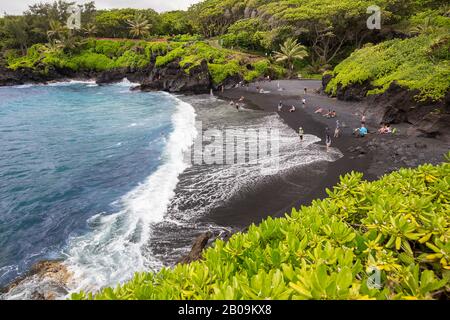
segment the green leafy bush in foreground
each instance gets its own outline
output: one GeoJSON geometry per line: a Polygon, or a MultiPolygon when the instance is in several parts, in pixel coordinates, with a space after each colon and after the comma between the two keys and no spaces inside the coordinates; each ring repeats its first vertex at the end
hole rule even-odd
{"type": "Polygon", "coordinates": [[[374,46],[370,45],[356,51],[337,66],[332,73],[333,78],[327,86],[326,92],[335,96],[339,84],[344,88],[353,84],[361,84],[367,81],[375,88],[367,94],[377,94],[385,92],[391,83],[395,81],[400,85],[412,90],[418,90],[417,100],[441,100],[450,89],[450,36],[446,32],[426,34],[404,40],[398,39],[390,40],[374,46]]]}
{"type": "Polygon", "coordinates": [[[106,288],[94,295],[83,293],[73,294],[71,299],[436,299],[449,297],[450,261],[450,163],[446,162],[439,166],[425,165],[415,169],[402,169],[373,182],[362,181],[362,174],[356,173],[347,174],[333,190],[327,190],[329,198],[315,201],[309,206],[294,210],[284,218],[269,218],[258,226],[252,225],[246,233],[235,234],[228,242],[216,241],[214,246],[204,253],[204,260],[187,265],[178,265],[172,269],[163,269],[157,273],[139,273],[129,282],[114,288],[106,288]]]}

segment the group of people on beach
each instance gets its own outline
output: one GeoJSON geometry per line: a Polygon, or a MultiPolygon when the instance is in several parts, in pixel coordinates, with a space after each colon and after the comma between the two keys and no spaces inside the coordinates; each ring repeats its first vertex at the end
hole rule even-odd
{"type": "MultiPolygon", "coordinates": [[[[364,138],[370,133],[366,125],[366,114],[362,112],[360,121],[361,126],[353,130],[353,134],[357,137],[364,138]]],[[[326,110],[320,106],[313,112],[329,119],[335,119],[337,116],[337,111],[330,109],[326,110]]],[[[341,130],[347,126],[338,119],[336,119],[336,123],[333,137],[338,139],[341,135],[341,130]]],[[[332,143],[332,136],[328,125],[325,129],[325,143],[327,151],[329,151],[332,143]]],[[[389,134],[394,133],[397,131],[391,128],[389,124],[384,124],[384,122],[378,130],[378,134],[389,134]]],[[[296,105],[285,106],[282,100],[280,101],[277,107],[278,112],[284,112],[285,107],[289,107],[288,112],[293,113],[297,111],[296,105]]],[[[229,105],[235,106],[238,112],[243,108],[243,102],[245,98],[242,96],[237,102],[231,101],[229,105]]],[[[304,95],[301,99],[301,103],[304,109],[307,103],[306,96],[309,90],[305,87],[303,90],[304,95]]],[[[305,131],[303,127],[299,127],[298,132],[301,143],[304,141],[305,131]]],[[[258,93],[270,93],[270,91],[266,91],[257,85],[256,89],[258,93]]],[[[278,89],[284,90],[278,81],[278,89]]],[[[270,76],[265,79],[269,82],[271,81],[270,76]]]]}
{"type": "Polygon", "coordinates": [[[230,104],[230,105],[235,107],[237,111],[241,111],[243,107],[245,98],[244,96],[241,96],[239,100],[238,101],[238,102],[231,101],[230,104]]]}
{"type": "MultiPolygon", "coordinates": [[[[282,112],[284,107],[284,105],[282,101],[280,101],[278,105],[278,112],[282,112]]],[[[296,107],[293,105],[292,104],[289,110],[290,113],[296,112],[297,108],[296,110],[296,107]]]]}
{"type": "Polygon", "coordinates": [[[315,114],[319,114],[325,117],[330,119],[332,118],[336,118],[337,116],[337,114],[335,110],[333,110],[329,109],[328,112],[324,111],[325,110],[321,107],[318,107],[315,112],[315,114]]]}

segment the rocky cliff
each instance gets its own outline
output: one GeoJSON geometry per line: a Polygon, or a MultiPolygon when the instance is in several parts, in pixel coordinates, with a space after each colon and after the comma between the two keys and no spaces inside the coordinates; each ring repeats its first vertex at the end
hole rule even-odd
{"type": "Polygon", "coordinates": [[[12,70],[0,65],[0,86],[20,85],[30,83],[46,83],[52,81],[58,81],[70,79],[95,79],[98,84],[105,84],[118,82],[125,78],[129,80],[141,84],[133,90],[152,91],[165,91],[175,93],[190,93],[195,94],[208,93],[212,88],[217,89],[222,85],[226,88],[233,87],[243,79],[237,76],[231,76],[225,79],[224,82],[218,85],[214,85],[209,72],[208,64],[205,59],[197,65],[187,68],[188,66],[181,67],[178,59],[162,67],[156,67],[153,61],[149,66],[143,69],[133,69],[127,68],[115,69],[102,72],[96,72],[87,70],[83,71],[75,72],[71,70],[53,68],[44,70],[24,68],[16,70],[12,70]]]}

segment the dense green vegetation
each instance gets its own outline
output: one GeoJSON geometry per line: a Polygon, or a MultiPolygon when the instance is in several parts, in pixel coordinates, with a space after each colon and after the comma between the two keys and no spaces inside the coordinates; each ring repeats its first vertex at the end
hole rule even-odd
{"type": "MultiPolygon", "coordinates": [[[[94,1],[83,5],[82,21],[83,29],[76,31],[74,35],[78,37],[125,38],[135,38],[150,41],[160,37],[173,39],[188,37],[198,34],[207,39],[214,37],[226,48],[248,51],[269,57],[288,39],[294,39],[308,48],[308,57],[303,63],[295,62],[295,72],[303,74],[318,74],[330,69],[344,59],[355,49],[360,48],[369,42],[376,43],[394,37],[400,33],[406,35],[421,29],[425,21],[431,17],[434,24],[448,27],[448,7],[445,0],[363,0],[359,1],[347,0],[206,0],[194,5],[186,11],[175,11],[158,14],[153,9],[126,9],[96,10],[94,1]],[[382,9],[383,27],[381,31],[369,30],[366,25],[368,7],[375,4],[382,9]]],[[[48,41],[48,31],[52,29],[52,21],[65,25],[69,1],[59,0],[53,3],[44,3],[33,5],[21,16],[0,18],[0,50],[16,49],[25,54],[27,48],[37,43],[44,43],[48,41]]]]}
{"type": "Polygon", "coordinates": [[[326,89],[328,93],[335,94],[339,85],[344,88],[353,84],[361,84],[368,81],[375,88],[367,94],[377,94],[385,91],[394,80],[400,85],[411,90],[418,90],[417,100],[441,100],[450,89],[450,34],[446,33],[440,33],[423,34],[416,37],[403,40],[397,39],[384,42],[378,45],[368,45],[361,49],[356,51],[336,67],[332,73],[333,77],[326,89]]]}
{"type": "Polygon", "coordinates": [[[262,51],[269,54],[277,49],[285,40],[293,37],[310,48],[309,60],[311,69],[318,71],[335,64],[356,48],[360,48],[365,43],[391,37],[390,32],[397,30],[397,26],[401,24],[405,28],[412,23],[408,20],[417,13],[432,12],[443,7],[446,1],[398,0],[358,1],[342,0],[338,1],[330,0],[280,0],[276,1],[264,0],[207,0],[193,6],[190,11],[195,12],[197,29],[206,37],[220,36],[224,46],[262,51]],[[368,29],[366,25],[368,7],[375,4],[382,9],[383,25],[383,30],[378,32],[368,29]]]}
{"type": "Polygon", "coordinates": [[[367,95],[379,94],[385,92],[393,82],[409,90],[415,90],[419,93],[414,97],[419,101],[441,101],[450,89],[450,16],[448,6],[441,6],[435,9],[425,9],[398,23],[395,27],[398,31],[409,36],[405,39],[395,39],[382,42],[376,45],[368,42],[362,49],[356,50],[347,58],[335,67],[333,71],[328,73],[334,76],[325,91],[330,94],[335,95],[339,86],[343,88],[357,84],[369,84],[374,88],[368,91],[367,95]]]}
{"type": "Polygon", "coordinates": [[[448,7],[443,6],[437,9],[428,9],[417,13],[397,25],[397,29],[410,36],[406,39],[395,39],[383,42],[377,45],[367,44],[361,49],[354,52],[337,66],[331,73],[333,78],[326,88],[326,92],[335,95],[339,85],[343,88],[355,84],[369,83],[374,88],[368,91],[368,95],[384,93],[394,81],[406,89],[419,91],[415,98],[419,101],[428,100],[436,101],[442,99],[450,89],[450,17],[448,13],[448,7]]]}
{"type": "Polygon", "coordinates": [[[191,68],[199,65],[201,61],[206,60],[213,80],[215,84],[221,84],[227,77],[237,75],[249,81],[262,76],[269,75],[281,77],[285,72],[283,68],[272,64],[266,59],[241,53],[226,49],[216,48],[202,41],[188,42],[179,41],[169,42],[155,42],[124,40],[119,41],[89,39],[68,50],[63,46],[58,46],[38,44],[32,46],[25,56],[10,54],[6,56],[8,68],[15,70],[26,68],[45,75],[52,69],[68,69],[74,71],[102,71],[121,68],[142,69],[154,62],[156,67],[162,67],[173,61],[178,60],[182,68],[188,73],[191,68]]]}
{"type": "Polygon", "coordinates": [[[157,273],[139,273],[129,282],[114,288],[106,288],[94,295],[83,293],[73,294],[71,299],[437,299],[450,297],[450,153],[447,162],[439,166],[425,165],[415,169],[402,169],[371,183],[362,180],[362,174],[354,173],[342,177],[340,184],[332,190],[327,190],[329,198],[315,201],[309,206],[294,210],[284,218],[273,219],[269,218],[258,226],[252,225],[246,233],[235,234],[228,242],[218,241],[204,253],[204,260],[187,265],[178,265],[172,269],[164,269],[157,273]]]}

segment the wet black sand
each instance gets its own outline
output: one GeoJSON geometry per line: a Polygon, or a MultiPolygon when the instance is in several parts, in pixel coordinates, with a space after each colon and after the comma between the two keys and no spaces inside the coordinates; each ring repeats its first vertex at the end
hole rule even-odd
{"type": "MultiPolygon", "coordinates": [[[[344,156],[335,162],[318,162],[308,166],[306,170],[293,171],[288,175],[272,177],[270,182],[262,184],[258,189],[235,196],[225,206],[217,208],[200,220],[238,229],[244,228],[253,223],[258,223],[269,216],[278,217],[290,212],[294,208],[310,204],[313,200],[327,197],[326,189],[331,188],[339,182],[339,177],[353,171],[362,172],[365,180],[372,181],[384,174],[402,167],[413,167],[423,163],[438,163],[443,160],[442,156],[449,147],[433,139],[410,137],[405,135],[391,136],[383,136],[372,134],[363,139],[352,136],[353,129],[360,127],[360,112],[369,106],[359,103],[342,102],[323,95],[317,92],[321,85],[320,81],[308,80],[284,80],[251,84],[247,87],[240,87],[216,94],[221,98],[236,101],[243,95],[247,107],[258,108],[268,112],[276,113],[278,104],[281,100],[286,107],[278,115],[296,132],[301,125],[306,134],[312,134],[321,138],[320,144],[324,145],[326,126],[330,128],[330,135],[334,134],[337,119],[347,127],[341,129],[341,137],[333,139],[332,147],[339,149],[344,156]],[[329,119],[314,113],[318,106],[326,110],[331,109],[337,111],[337,118],[329,119]],[[410,152],[404,154],[390,153],[397,148],[407,147],[410,152]],[[414,149],[417,143],[428,146],[426,150],[414,149]],[[293,113],[288,112],[291,105],[296,106],[297,111],[293,113]],[[259,93],[257,87],[262,88],[271,93],[259,93]],[[302,107],[302,97],[307,99],[306,106],[302,107]],[[304,87],[308,88],[307,95],[304,94],[304,87]],[[355,153],[354,148],[360,148],[355,153]],[[284,90],[278,90],[279,86],[284,90]],[[401,158],[402,162],[396,161],[401,158]]],[[[367,118],[367,126],[371,132],[376,132],[378,125],[367,118]]]]}

